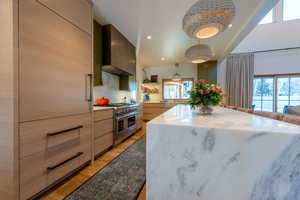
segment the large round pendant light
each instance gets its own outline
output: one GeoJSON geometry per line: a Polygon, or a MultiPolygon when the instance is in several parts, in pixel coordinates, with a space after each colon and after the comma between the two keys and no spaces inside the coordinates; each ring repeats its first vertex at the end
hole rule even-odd
{"type": "Polygon", "coordinates": [[[212,50],[208,45],[201,44],[190,47],[187,51],[186,50],[185,56],[190,62],[195,63],[202,63],[212,59],[213,55],[213,51],[212,50]]]}
{"type": "Polygon", "coordinates": [[[235,6],[232,0],[200,0],[194,4],[188,11],[184,17],[183,22],[183,29],[190,37],[197,38],[201,39],[210,38],[217,35],[225,30],[231,24],[233,19],[235,15],[235,6]]]}

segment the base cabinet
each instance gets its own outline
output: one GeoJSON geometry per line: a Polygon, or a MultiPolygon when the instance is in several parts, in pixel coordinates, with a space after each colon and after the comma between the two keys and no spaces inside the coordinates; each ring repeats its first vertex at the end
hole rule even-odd
{"type": "Polygon", "coordinates": [[[29,198],[42,190],[61,178],[87,162],[91,160],[91,141],[92,121],[90,113],[82,115],[60,118],[23,123],[20,126],[20,183],[21,199],[24,200],[29,198]]]}
{"type": "Polygon", "coordinates": [[[163,113],[167,111],[171,108],[175,106],[177,104],[165,103],[147,103],[143,104],[143,120],[145,121],[149,121],[157,117],[163,113]]]}
{"type": "Polygon", "coordinates": [[[88,161],[92,159],[92,107],[91,102],[93,98],[92,93],[91,75],[92,71],[92,32],[93,6],[91,0],[1,0],[0,7],[0,21],[1,25],[0,50],[1,69],[0,74],[0,192],[0,200],[24,200],[29,199],[68,175],[88,161]]]}
{"type": "Polygon", "coordinates": [[[114,127],[113,114],[113,109],[108,109],[110,110],[99,110],[94,112],[94,156],[96,156],[113,146],[113,131],[114,127]]]}
{"type": "Polygon", "coordinates": [[[100,137],[96,138],[95,138],[94,142],[95,148],[94,147],[95,155],[96,156],[101,153],[108,149],[109,148],[113,145],[113,133],[111,132],[109,133],[108,133],[100,137]]]}

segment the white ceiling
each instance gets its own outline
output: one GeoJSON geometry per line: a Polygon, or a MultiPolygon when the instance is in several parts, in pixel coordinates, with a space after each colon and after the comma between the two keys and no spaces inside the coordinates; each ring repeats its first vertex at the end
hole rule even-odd
{"type": "Polygon", "coordinates": [[[198,0],[93,0],[95,7],[95,15],[103,23],[113,24],[121,32],[137,47],[137,51],[139,62],[144,66],[161,66],[173,64],[176,62],[186,62],[184,55],[185,50],[191,46],[200,43],[211,45],[215,53],[215,59],[222,59],[235,48],[244,37],[255,27],[257,23],[279,0],[233,0],[236,6],[236,16],[232,27],[220,35],[210,39],[198,40],[189,38],[182,30],[182,19],[186,11],[198,0]],[[152,35],[152,40],[146,40],[147,35],[152,35]],[[161,61],[161,57],[166,57],[165,61],[161,61]]]}

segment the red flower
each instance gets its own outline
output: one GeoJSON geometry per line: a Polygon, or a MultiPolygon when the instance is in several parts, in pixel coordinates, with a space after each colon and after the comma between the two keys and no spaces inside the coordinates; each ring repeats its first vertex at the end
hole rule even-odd
{"type": "Polygon", "coordinates": [[[201,84],[203,84],[207,81],[203,80],[199,80],[200,85],[201,84]]]}

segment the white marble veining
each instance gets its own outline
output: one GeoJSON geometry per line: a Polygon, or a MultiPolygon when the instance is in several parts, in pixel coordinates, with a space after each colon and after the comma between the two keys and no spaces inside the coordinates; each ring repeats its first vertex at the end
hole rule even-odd
{"type": "Polygon", "coordinates": [[[232,110],[221,108],[216,108],[211,116],[202,116],[195,113],[186,105],[177,105],[177,106],[153,120],[147,124],[147,200],[164,200],[168,199],[177,200],[275,200],[300,200],[300,127],[295,125],[232,110]]]}

